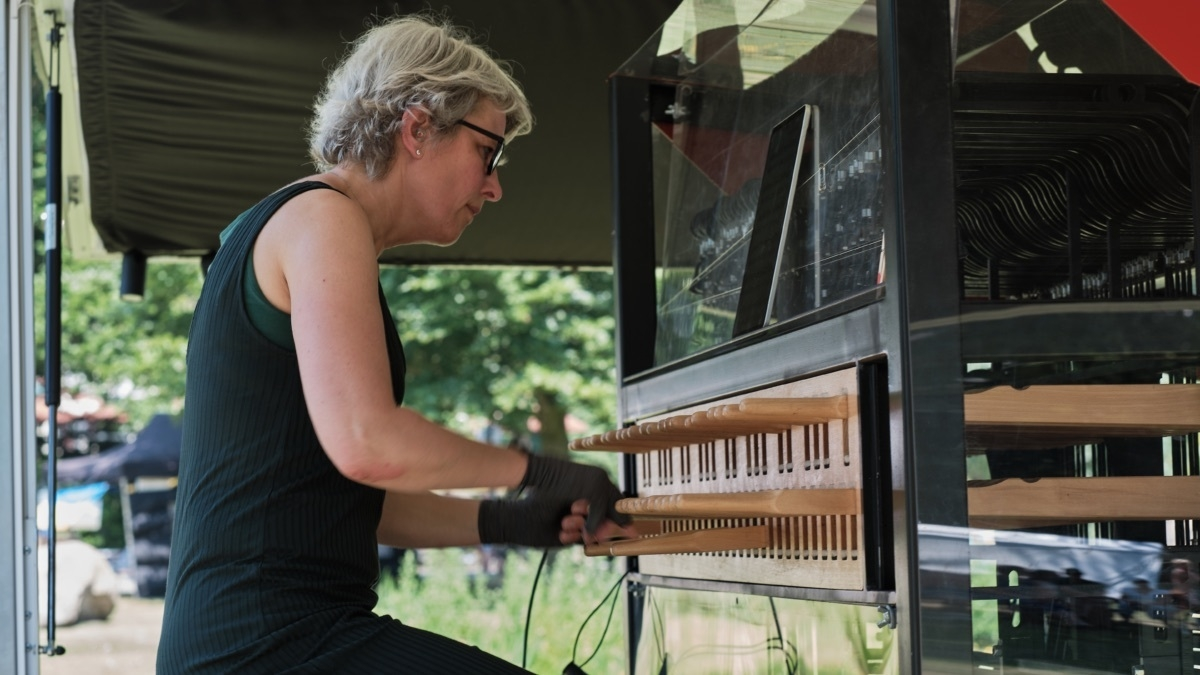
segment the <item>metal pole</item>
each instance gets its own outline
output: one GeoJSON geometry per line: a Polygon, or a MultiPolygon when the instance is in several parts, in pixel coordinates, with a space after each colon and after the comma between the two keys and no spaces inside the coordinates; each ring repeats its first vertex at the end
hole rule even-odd
{"type": "Polygon", "coordinates": [[[7,461],[0,462],[0,482],[11,486],[0,504],[0,602],[0,671],[17,675],[35,675],[38,671],[38,563],[34,492],[36,484],[36,436],[34,431],[33,298],[32,193],[30,119],[32,3],[15,0],[4,0],[6,26],[0,33],[0,51],[5,54],[5,81],[0,96],[0,105],[7,119],[0,129],[0,152],[5,158],[4,183],[0,190],[0,213],[4,213],[6,234],[6,255],[0,257],[0,355],[0,380],[9,386],[0,388],[0,432],[7,461]]]}
{"type": "Polygon", "coordinates": [[[45,224],[46,344],[44,395],[48,411],[47,503],[48,507],[47,558],[47,643],[39,648],[40,653],[51,656],[64,653],[65,649],[55,644],[56,556],[56,512],[58,427],[57,414],[60,401],[61,307],[61,251],[59,244],[61,236],[62,132],[62,103],[58,80],[61,60],[60,45],[62,24],[55,21],[49,36],[51,65],[49,69],[51,80],[46,103],[46,186],[47,216],[45,224]]]}

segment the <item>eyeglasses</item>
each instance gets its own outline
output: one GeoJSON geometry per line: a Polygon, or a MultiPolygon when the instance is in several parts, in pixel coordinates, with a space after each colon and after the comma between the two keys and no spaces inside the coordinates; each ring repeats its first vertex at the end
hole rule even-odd
{"type": "Polygon", "coordinates": [[[485,168],[485,175],[491,175],[501,161],[505,145],[505,141],[504,137],[487,130],[464,120],[458,120],[454,124],[462,125],[487,137],[497,142],[497,145],[488,159],[485,168]]]}

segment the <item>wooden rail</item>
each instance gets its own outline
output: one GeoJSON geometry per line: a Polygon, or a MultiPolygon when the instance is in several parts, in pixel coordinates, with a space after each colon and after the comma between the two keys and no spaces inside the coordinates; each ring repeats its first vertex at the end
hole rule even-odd
{"type": "Polygon", "coordinates": [[[1147,477],[1086,477],[1044,478],[1030,480],[1009,479],[968,486],[968,515],[971,526],[999,529],[1012,529],[1063,524],[1128,520],[1155,520],[1200,519],[1200,476],[1151,476],[1147,477]]]}
{"type": "Polygon", "coordinates": [[[1162,437],[1200,432],[1200,385],[1129,384],[1125,385],[1040,385],[1019,389],[999,387],[965,395],[964,404],[967,443],[970,448],[1007,448],[1014,449],[1067,446],[1095,442],[1107,437],[1162,437]]]}

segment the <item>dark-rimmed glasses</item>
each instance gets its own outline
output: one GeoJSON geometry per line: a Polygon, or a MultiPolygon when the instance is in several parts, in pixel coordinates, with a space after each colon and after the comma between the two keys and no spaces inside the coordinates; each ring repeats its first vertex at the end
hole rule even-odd
{"type": "Polygon", "coordinates": [[[458,120],[454,124],[462,125],[487,137],[497,142],[497,144],[487,161],[485,168],[485,175],[491,175],[500,163],[503,153],[505,145],[505,141],[504,137],[466,121],[467,120],[458,120]]]}

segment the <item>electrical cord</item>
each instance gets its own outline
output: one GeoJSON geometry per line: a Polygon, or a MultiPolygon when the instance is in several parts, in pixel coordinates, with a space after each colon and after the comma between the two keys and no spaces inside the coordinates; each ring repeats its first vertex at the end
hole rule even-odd
{"type": "Polygon", "coordinates": [[[798,666],[798,659],[787,648],[791,645],[784,639],[781,628],[778,612],[773,597],[767,596],[777,632],[778,639],[780,644],[778,648],[784,655],[787,672],[789,675],[793,675],[797,672],[798,666]]]}
{"type": "Polygon", "coordinates": [[[527,610],[524,631],[521,664],[522,669],[526,668],[528,648],[529,634],[534,598],[541,573],[548,556],[549,550],[543,550],[542,555],[533,580],[527,610]]]}
{"type": "Polygon", "coordinates": [[[589,614],[581,625],[573,646],[571,663],[568,667],[574,666],[578,672],[582,672],[582,667],[587,665],[599,652],[611,623],[612,616],[615,610],[617,597],[616,592],[629,573],[627,570],[622,574],[597,605],[589,614]],[[580,639],[584,630],[591,619],[611,597],[612,599],[604,628],[594,650],[583,663],[576,665],[577,651],[580,639]]]}

